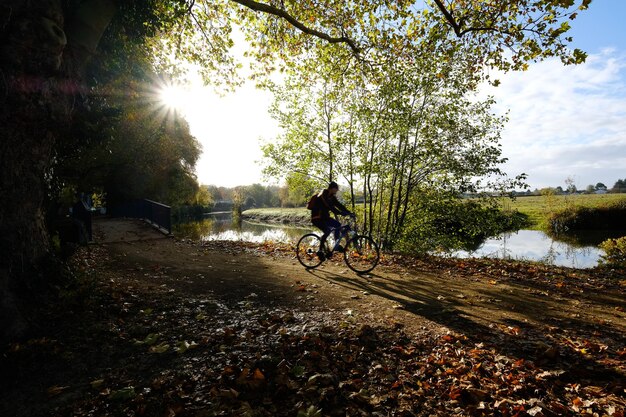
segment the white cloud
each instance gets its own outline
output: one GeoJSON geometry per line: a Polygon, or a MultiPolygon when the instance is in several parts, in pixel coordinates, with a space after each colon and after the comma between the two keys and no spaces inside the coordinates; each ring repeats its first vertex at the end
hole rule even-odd
{"type": "Polygon", "coordinates": [[[510,158],[505,170],[514,176],[522,171],[530,175],[528,181],[532,187],[564,185],[566,177],[573,177],[579,189],[601,181],[611,186],[617,179],[626,177],[626,56],[612,49],[607,49],[597,55],[591,55],[585,64],[577,66],[563,66],[557,59],[533,64],[527,72],[491,75],[503,81],[499,87],[484,86],[480,94],[493,95],[498,103],[495,109],[499,114],[509,110],[509,120],[502,135],[504,156],[510,158]]]}

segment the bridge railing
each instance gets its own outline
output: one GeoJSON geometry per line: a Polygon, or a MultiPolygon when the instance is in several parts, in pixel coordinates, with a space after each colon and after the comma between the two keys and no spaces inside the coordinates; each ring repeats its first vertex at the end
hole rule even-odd
{"type": "Polygon", "coordinates": [[[130,202],[122,203],[109,208],[109,214],[114,217],[125,217],[141,219],[155,226],[168,234],[171,234],[171,207],[161,203],[146,199],[143,199],[130,202]]]}

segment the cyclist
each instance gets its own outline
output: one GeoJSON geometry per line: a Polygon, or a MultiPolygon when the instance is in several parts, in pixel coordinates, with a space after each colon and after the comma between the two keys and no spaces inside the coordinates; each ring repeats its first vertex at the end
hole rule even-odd
{"type": "MultiPolygon", "coordinates": [[[[312,203],[311,212],[311,220],[313,225],[320,229],[323,233],[321,240],[320,250],[317,255],[322,259],[327,255],[323,253],[322,249],[329,234],[334,231],[335,240],[339,240],[341,223],[329,215],[331,211],[336,215],[344,215],[355,216],[347,208],[340,203],[336,197],[339,188],[337,182],[331,181],[326,189],[322,190],[317,196],[312,203]]],[[[342,252],[343,249],[339,244],[335,250],[342,252]]]]}

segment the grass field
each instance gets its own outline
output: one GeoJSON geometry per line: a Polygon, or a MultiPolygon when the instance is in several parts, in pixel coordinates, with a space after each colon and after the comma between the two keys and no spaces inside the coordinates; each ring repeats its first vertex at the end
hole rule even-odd
{"type": "Polygon", "coordinates": [[[502,208],[505,210],[516,210],[528,216],[531,223],[531,228],[538,229],[545,227],[548,217],[553,213],[569,207],[583,206],[584,207],[598,207],[622,200],[626,200],[626,194],[597,194],[563,195],[533,196],[518,197],[513,201],[507,198],[502,200],[502,208]]]}
{"type": "Polygon", "coordinates": [[[274,223],[308,224],[310,223],[310,211],[303,207],[304,208],[266,208],[250,209],[243,212],[242,215],[246,218],[250,218],[256,221],[274,223]]]}
{"type": "MultiPolygon", "coordinates": [[[[626,194],[591,194],[569,195],[528,196],[518,197],[512,201],[508,198],[502,199],[502,209],[506,211],[515,210],[527,215],[531,224],[530,228],[539,230],[545,227],[549,216],[554,213],[569,207],[581,206],[586,207],[598,207],[622,200],[626,200],[626,194]]],[[[257,221],[279,223],[310,224],[310,212],[305,208],[260,208],[247,210],[243,212],[244,217],[251,218],[257,221]]]]}

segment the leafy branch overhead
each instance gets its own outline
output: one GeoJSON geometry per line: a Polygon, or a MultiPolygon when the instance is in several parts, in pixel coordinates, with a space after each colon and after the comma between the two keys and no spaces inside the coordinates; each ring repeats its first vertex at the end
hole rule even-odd
{"type": "Polygon", "coordinates": [[[507,70],[526,69],[527,63],[557,56],[566,64],[583,63],[587,55],[581,50],[567,48],[572,38],[566,35],[578,13],[588,8],[591,0],[583,0],[578,4],[573,0],[510,0],[495,2],[468,0],[460,1],[428,0],[423,2],[401,1],[397,2],[324,0],[314,0],[293,2],[272,0],[265,2],[253,0],[189,1],[178,4],[163,0],[155,10],[159,23],[158,40],[152,49],[165,60],[169,54],[195,62],[208,71],[205,75],[209,81],[211,71],[231,78],[238,66],[228,51],[234,45],[232,32],[243,31],[252,49],[248,52],[254,59],[254,69],[260,74],[267,74],[277,66],[293,67],[303,58],[311,56],[318,49],[345,45],[345,53],[333,48],[338,59],[353,57],[374,66],[393,61],[398,67],[411,62],[414,56],[444,50],[451,51],[463,49],[474,56],[475,72],[486,66],[507,70]]]}
{"type": "Polygon", "coordinates": [[[526,69],[525,62],[538,60],[552,56],[559,56],[565,64],[576,64],[584,62],[586,54],[578,49],[571,51],[567,48],[567,43],[572,42],[572,37],[562,37],[570,28],[569,21],[574,20],[579,12],[588,8],[592,0],[583,0],[577,8],[574,0],[530,1],[526,0],[516,1],[503,1],[496,4],[477,1],[448,1],[446,5],[442,0],[433,0],[438,10],[458,38],[470,36],[474,38],[472,42],[493,45],[486,56],[494,61],[489,63],[502,69],[526,69]],[[511,62],[507,62],[502,55],[507,50],[512,53],[511,62]]]}
{"type": "Polygon", "coordinates": [[[345,43],[350,46],[350,47],[356,55],[360,52],[360,48],[356,45],[355,41],[345,36],[335,37],[314,29],[309,28],[283,9],[267,4],[262,3],[251,0],[231,0],[253,10],[277,16],[278,17],[284,19],[296,28],[306,34],[315,36],[330,43],[345,43]]]}

